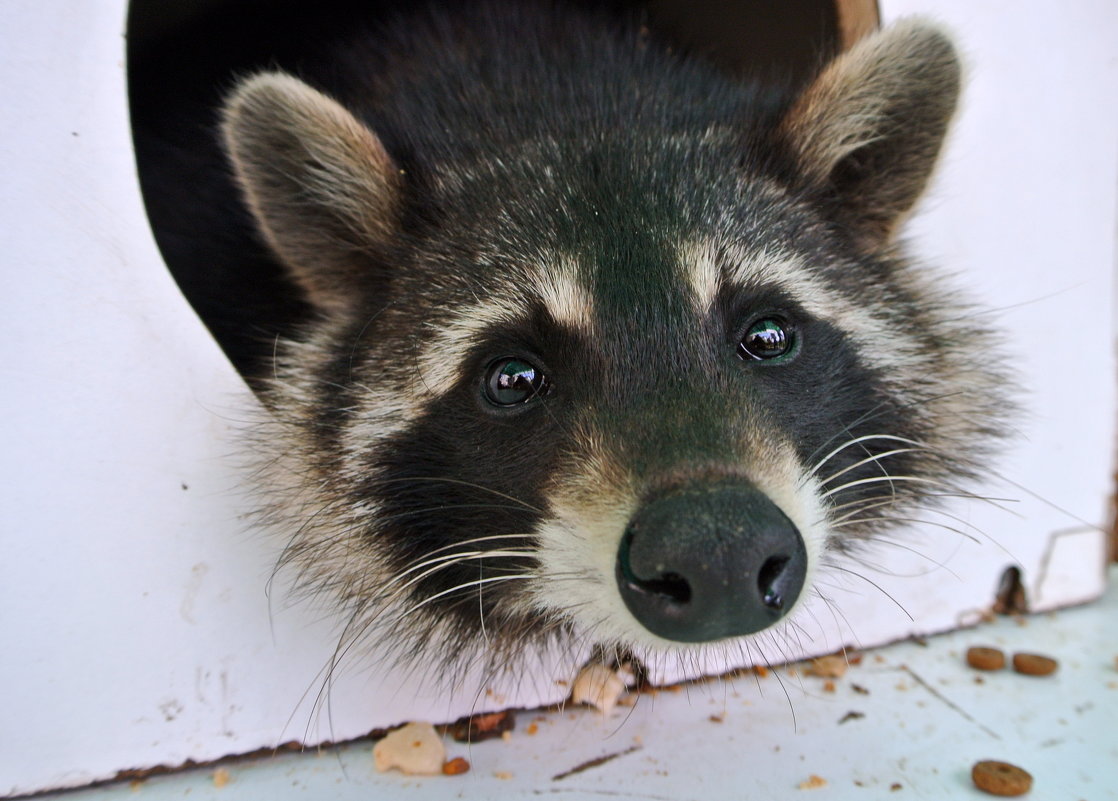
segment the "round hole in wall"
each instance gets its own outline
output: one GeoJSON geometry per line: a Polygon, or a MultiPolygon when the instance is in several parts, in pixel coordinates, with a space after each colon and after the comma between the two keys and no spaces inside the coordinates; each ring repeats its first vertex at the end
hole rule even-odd
{"type": "MultiPolygon", "coordinates": [[[[300,71],[305,55],[362,23],[414,4],[409,0],[131,0],[128,24],[128,78],[137,167],[150,223],[165,262],[186,297],[236,368],[248,379],[267,372],[275,338],[295,330],[311,312],[307,302],[257,235],[232,180],[216,134],[216,110],[237,76],[268,67],[300,71]]],[[[700,53],[728,72],[799,84],[811,76],[822,62],[877,24],[876,0],[643,0],[565,0],[570,3],[640,14],[650,29],[682,49],[700,53]]],[[[440,0],[446,5],[470,0],[440,0]]]]}

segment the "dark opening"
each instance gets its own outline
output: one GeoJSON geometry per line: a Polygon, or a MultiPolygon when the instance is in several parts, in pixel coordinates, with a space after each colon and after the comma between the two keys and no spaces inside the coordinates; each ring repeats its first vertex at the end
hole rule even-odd
{"type": "Polygon", "coordinates": [[[1024,614],[1028,612],[1028,600],[1020,569],[1014,566],[1009,566],[1003,572],[999,579],[994,602],[992,609],[996,614],[1007,615],[1024,614]]]}
{"type": "MultiPolygon", "coordinates": [[[[413,4],[410,0],[132,0],[128,22],[128,76],[138,173],[153,233],[165,261],[183,293],[238,370],[249,379],[265,368],[276,337],[295,328],[310,312],[302,297],[257,237],[227,173],[226,163],[217,143],[215,111],[237,75],[264,68],[297,69],[302,55],[356,24],[413,4]]],[[[804,82],[839,47],[840,35],[834,0],[648,0],[568,0],[574,3],[640,14],[650,28],[683,49],[704,55],[727,71],[796,83],[804,82]]]]}

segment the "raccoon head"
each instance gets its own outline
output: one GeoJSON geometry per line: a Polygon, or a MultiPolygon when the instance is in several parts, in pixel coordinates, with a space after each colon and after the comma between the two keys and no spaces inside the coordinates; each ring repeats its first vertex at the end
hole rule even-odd
{"type": "Polygon", "coordinates": [[[371,638],[405,658],[468,660],[482,651],[499,664],[547,641],[602,644],[643,658],[731,647],[797,615],[835,554],[888,526],[901,508],[935,502],[973,472],[998,424],[1002,379],[973,360],[973,346],[990,338],[935,278],[902,258],[893,236],[928,181],[956,103],[960,67],[949,39],[925,22],[904,22],[868,38],[827,66],[801,94],[772,111],[728,91],[687,108],[621,108],[626,125],[581,120],[582,132],[559,112],[531,136],[487,149],[457,142],[419,157],[397,143],[391,154],[374,126],[294,77],[271,72],[243,81],[224,109],[224,135],[236,174],[262,234],[319,310],[315,323],[278,346],[274,374],[261,393],[273,418],[259,428],[259,489],[267,517],[293,531],[283,559],[297,566],[305,587],[339,601],[348,613],[347,646],[371,638]]]}

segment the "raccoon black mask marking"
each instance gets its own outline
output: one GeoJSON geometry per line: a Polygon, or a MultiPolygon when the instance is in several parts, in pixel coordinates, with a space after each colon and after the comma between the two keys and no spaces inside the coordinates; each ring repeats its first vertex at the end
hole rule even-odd
{"type": "Polygon", "coordinates": [[[893,236],[927,183],[955,106],[960,71],[952,44],[935,26],[909,20],[869,37],[830,64],[798,97],[736,83],[703,63],[673,55],[638,30],[539,5],[482,5],[467,10],[419,12],[337,51],[313,86],[285,73],[262,73],[242,80],[224,109],[224,137],[238,181],[263,237],[304,289],[318,315],[305,331],[278,344],[274,374],[260,391],[273,418],[259,427],[259,484],[267,518],[293,532],[284,556],[310,590],[335,597],[349,616],[344,646],[375,640],[405,658],[507,660],[548,642],[598,643],[646,658],[692,649],[731,647],[798,613],[835,554],[878,532],[908,507],[936,502],[975,471],[997,429],[1003,380],[975,355],[990,339],[936,276],[904,260],[893,236]]]}

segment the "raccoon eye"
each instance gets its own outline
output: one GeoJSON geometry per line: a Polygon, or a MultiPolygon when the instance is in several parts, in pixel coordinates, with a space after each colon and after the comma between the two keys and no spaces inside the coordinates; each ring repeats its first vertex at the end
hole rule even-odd
{"type": "Polygon", "coordinates": [[[516,405],[527,402],[539,396],[546,395],[550,387],[546,376],[530,363],[510,357],[496,360],[488,365],[485,383],[485,393],[488,400],[495,405],[504,407],[516,405]]]}
{"type": "Polygon", "coordinates": [[[779,359],[792,355],[796,348],[796,338],[794,328],[780,319],[768,317],[756,321],[749,326],[737,349],[738,355],[745,360],[764,361],[779,359]]]}

